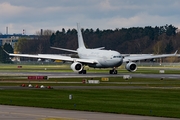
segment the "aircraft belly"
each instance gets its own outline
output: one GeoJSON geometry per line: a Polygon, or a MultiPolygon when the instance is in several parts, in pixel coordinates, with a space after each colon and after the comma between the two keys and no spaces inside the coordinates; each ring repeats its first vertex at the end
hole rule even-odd
{"type": "Polygon", "coordinates": [[[117,67],[121,65],[122,63],[122,61],[120,60],[116,61],[118,60],[97,60],[100,62],[96,64],[91,65],[93,64],[88,65],[90,66],[88,67],[101,68],[108,68],[117,67]]]}
{"type": "Polygon", "coordinates": [[[122,63],[122,62],[114,60],[108,60],[104,62],[103,65],[109,67],[114,67],[112,66],[116,67],[120,66],[122,63]]]}

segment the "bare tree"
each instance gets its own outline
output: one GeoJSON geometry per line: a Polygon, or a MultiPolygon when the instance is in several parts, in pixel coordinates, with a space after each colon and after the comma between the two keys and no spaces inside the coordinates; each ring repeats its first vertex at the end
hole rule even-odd
{"type": "Polygon", "coordinates": [[[38,35],[51,36],[53,32],[54,34],[55,32],[55,31],[47,29],[45,30],[41,29],[41,31],[37,31],[36,34],[37,35],[38,35]]]}

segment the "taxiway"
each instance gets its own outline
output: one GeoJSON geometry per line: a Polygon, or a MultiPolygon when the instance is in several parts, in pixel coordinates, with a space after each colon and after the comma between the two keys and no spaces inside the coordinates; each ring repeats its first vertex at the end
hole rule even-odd
{"type": "Polygon", "coordinates": [[[0,105],[0,119],[3,120],[178,120],[180,119],[170,118],[157,117],[141,116],[133,115],[115,114],[108,113],[90,112],[81,111],[65,110],[49,109],[43,108],[25,107],[16,106],[0,105]]]}

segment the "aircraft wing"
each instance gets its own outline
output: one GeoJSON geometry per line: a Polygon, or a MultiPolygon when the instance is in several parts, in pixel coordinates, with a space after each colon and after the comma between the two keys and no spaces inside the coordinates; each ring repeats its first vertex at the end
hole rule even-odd
{"type": "MultiPolygon", "coordinates": [[[[61,48],[55,47],[50,47],[50,48],[59,50],[71,52],[77,53],[77,50],[73,50],[61,48]]],[[[101,47],[97,48],[93,48],[96,49],[101,50],[105,48],[106,47],[101,47]]]]}
{"type": "Polygon", "coordinates": [[[59,60],[65,61],[76,62],[87,63],[94,64],[98,63],[97,60],[91,59],[87,59],[73,58],[68,56],[56,55],[52,55],[38,54],[38,58],[50,59],[59,60]]]}
{"type": "Polygon", "coordinates": [[[8,56],[22,57],[37,58],[50,59],[55,60],[59,60],[73,62],[78,62],[85,63],[94,64],[98,63],[97,60],[91,59],[86,59],[74,58],[67,56],[57,55],[43,54],[31,55],[33,54],[13,54],[5,52],[8,54],[10,55],[8,56]]]}
{"type": "Polygon", "coordinates": [[[124,56],[123,62],[137,61],[140,60],[152,59],[157,58],[169,57],[176,56],[177,52],[177,51],[173,54],[166,54],[158,55],[148,54],[140,55],[136,55],[130,56],[132,55],[126,56],[124,56]]]}

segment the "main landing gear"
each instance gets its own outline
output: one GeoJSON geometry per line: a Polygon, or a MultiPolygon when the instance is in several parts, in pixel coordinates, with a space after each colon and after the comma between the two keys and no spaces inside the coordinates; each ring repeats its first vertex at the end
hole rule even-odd
{"type": "Polygon", "coordinates": [[[113,69],[109,71],[109,74],[117,74],[118,73],[116,69],[117,68],[113,68],[113,69]]]}
{"type": "Polygon", "coordinates": [[[83,70],[79,71],[79,74],[86,74],[86,70],[82,69],[83,70]]]}

